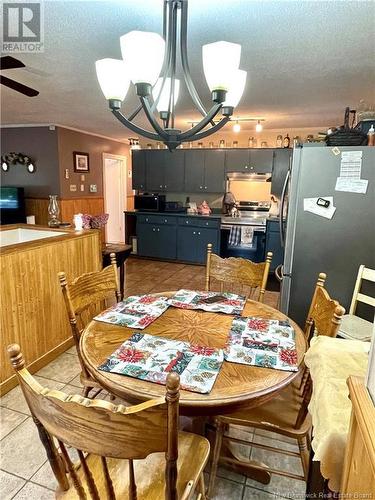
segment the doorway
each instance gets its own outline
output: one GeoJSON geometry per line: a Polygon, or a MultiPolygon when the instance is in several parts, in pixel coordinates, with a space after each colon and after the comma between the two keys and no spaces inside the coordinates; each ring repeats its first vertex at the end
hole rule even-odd
{"type": "Polygon", "coordinates": [[[126,207],[127,184],[126,171],[126,157],[122,156],[103,153],[103,178],[104,204],[105,212],[109,214],[108,222],[105,227],[105,241],[108,243],[125,243],[125,224],[124,211],[126,207]]]}

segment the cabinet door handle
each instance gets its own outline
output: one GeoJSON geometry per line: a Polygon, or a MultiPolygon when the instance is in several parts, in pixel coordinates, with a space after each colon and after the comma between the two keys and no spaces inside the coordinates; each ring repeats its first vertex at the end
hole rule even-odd
{"type": "Polygon", "coordinates": [[[200,186],[200,190],[201,189],[204,187],[200,186]]]}
{"type": "Polygon", "coordinates": [[[164,219],[164,222],[167,223],[169,221],[166,219],[164,219]]]}
{"type": "Polygon", "coordinates": [[[196,233],[194,230],[193,232],[194,236],[196,233]]]}
{"type": "Polygon", "coordinates": [[[189,224],[189,221],[187,220],[184,222],[187,224],[189,224]]]}
{"type": "Polygon", "coordinates": [[[245,169],[248,169],[248,165],[245,165],[245,169]]]}
{"type": "Polygon", "coordinates": [[[206,226],[210,225],[208,224],[210,223],[206,222],[206,226]]]}
{"type": "Polygon", "coordinates": [[[206,185],[204,189],[207,190],[207,186],[206,185]]]}
{"type": "Polygon", "coordinates": [[[151,229],[155,232],[155,228],[151,229]]]}
{"type": "Polygon", "coordinates": [[[199,235],[202,233],[198,232],[198,236],[199,235]]]}
{"type": "Polygon", "coordinates": [[[160,232],[160,229],[158,227],[157,232],[160,232]]]}
{"type": "Polygon", "coordinates": [[[147,217],[146,219],[145,219],[147,223],[149,220],[147,217]]]}
{"type": "Polygon", "coordinates": [[[254,169],[253,165],[252,167],[251,165],[250,169],[254,169]]]}
{"type": "Polygon", "coordinates": [[[165,185],[164,187],[166,190],[167,186],[167,185],[165,185]]]}
{"type": "Polygon", "coordinates": [[[164,186],[161,185],[158,187],[162,188],[164,186]]]}

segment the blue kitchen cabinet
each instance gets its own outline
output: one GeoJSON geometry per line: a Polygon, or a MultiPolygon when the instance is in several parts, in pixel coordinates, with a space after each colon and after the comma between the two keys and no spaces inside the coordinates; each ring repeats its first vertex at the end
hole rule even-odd
{"type": "Polygon", "coordinates": [[[281,245],[279,229],[279,220],[273,219],[275,220],[268,220],[266,230],[266,252],[271,251],[273,254],[270,270],[272,273],[278,265],[283,264],[284,256],[284,250],[281,245]]]}
{"type": "Polygon", "coordinates": [[[220,246],[220,233],[219,222],[216,218],[215,220],[200,219],[192,217],[187,217],[178,219],[177,240],[177,259],[182,261],[198,263],[204,264],[206,261],[207,246],[210,242],[213,246],[213,252],[218,254],[220,246]]]}
{"type": "Polygon", "coordinates": [[[162,217],[159,224],[154,221],[144,221],[137,224],[138,254],[141,256],[174,260],[176,259],[176,224],[163,222],[162,217]]]}

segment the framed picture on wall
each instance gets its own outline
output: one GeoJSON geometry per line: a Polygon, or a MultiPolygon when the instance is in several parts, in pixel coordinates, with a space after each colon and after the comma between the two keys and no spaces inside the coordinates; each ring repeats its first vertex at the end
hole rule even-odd
{"type": "Polygon", "coordinates": [[[88,153],[78,152],[74,151],[76,152],[73,152],[74,164],[74,171],[77,172],[89,172],[89,155],[88,153]]]}

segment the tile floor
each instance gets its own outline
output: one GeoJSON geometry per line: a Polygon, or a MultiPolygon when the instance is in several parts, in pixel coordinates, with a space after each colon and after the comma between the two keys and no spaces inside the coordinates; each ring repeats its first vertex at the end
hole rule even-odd
{"type": "MultiPolygon", "coordinates": [[[[18,386],[0,399],[1,424],[0,463],[0,500],[8,500],[12,499],[45,500],[54,498],[55,481],[29,411],[18,386]]],[[[204,284],[204,267],[198,266],[142,260],[130,258],[126,264],[126,294],[133,294],[174,290],[182,287],[202,289],[204,284]]],[[[274,475],[267,486],[220,467],[216,484],[214,500],[241,500],[281,498],[304,498],[305,482],[274,475]]],[[[79,365],[75,349],[71,348],[36,374],[36,378],[42,385],[69,393],[80,392],[79,365]]],[[[273,466],[280,466],[295,473],[303,473],[298,458],[266,452],[258,448],[242,446],[236,451],[247,458],[260,460],[273,466]]],[[[271,444],[276,447],[286,447],[292,450],[298,450],[296,443],[285,438],[286,442],[281,442],[277,435],[260,431],[240,431],[250,433],[250,438],[259,443],[271,444]]],[[[266,291],[265,300],[268,305],[276,306],[278,292],[266,291]]]]}

